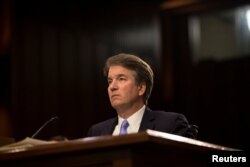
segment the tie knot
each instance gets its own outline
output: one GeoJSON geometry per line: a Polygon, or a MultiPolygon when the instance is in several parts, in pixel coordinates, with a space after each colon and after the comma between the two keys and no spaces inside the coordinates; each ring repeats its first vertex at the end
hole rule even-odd
{"type": "Polygon", "coordinates": [[[122,125],[121,123],[121,127],[123,127],[127,129],[127,128],[129,125],[129,124],[127,120],[123,120],[122,125]]]}
{"type": "Polygon", "coordinates": [[[127,134],[127,129],[129,125],[128,121],[127,120],[123,120],[122,125],[121,123],[120,135],[127,134]]]}

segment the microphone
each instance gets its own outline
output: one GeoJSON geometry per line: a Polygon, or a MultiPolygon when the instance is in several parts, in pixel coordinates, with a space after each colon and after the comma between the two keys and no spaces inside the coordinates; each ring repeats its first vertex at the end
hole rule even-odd
{"type": "Polygon", "coordinates": [[[60,118],[56,116],[54,117],[53,117],[45,122],[35,133],[31,136],[31,138],[35,138],[40,132],[41,131],[50,123],[54,121],[59,119],[60,118]]]}

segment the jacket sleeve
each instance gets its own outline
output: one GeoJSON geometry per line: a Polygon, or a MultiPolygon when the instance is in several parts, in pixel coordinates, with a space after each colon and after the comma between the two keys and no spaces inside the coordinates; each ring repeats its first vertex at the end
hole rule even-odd
{"type": "Polygon", "coordinates": [[[186,118],[183,114],[178,114],[175,121],[175,128],[173,129],[173,133],[178,135],[194,139],[196,138],[196,134],[193,133],[195,133],[193,129],[192,130],[192,125],[189,125],[189,124],[186,118]]]}

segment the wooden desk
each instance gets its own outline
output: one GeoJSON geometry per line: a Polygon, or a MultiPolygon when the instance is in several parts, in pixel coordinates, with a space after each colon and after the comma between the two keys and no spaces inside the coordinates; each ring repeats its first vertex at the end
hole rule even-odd
{"type": "Polygon", "coordinates": [[[77,167],[138,167],[143,166],[143,167],[176,166],[193,166],[191,167],[199,166],[199,167],[208,165],[211,158],[211,153],[224,151],[237,151],[237,149],[230,148],[204,142],[183,137],[160,132],[148,130],[144,132],[122,136],[108,136],[85,138],[62,142],[29,147],[22,150],[14,151],[0,152],[0,166],[2,167],[6,166],[11,167],[11,166],[40,167],[58,166],[77,167]]]}

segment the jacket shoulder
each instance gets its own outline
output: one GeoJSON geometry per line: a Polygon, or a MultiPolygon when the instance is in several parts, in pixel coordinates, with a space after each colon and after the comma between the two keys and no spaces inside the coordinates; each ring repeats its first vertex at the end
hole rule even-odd
{"type": "Polygon", "coordinates": [[[111,118],[106,120],[93,125],[90,127],[87,135],[88,137],[95,136],[107,135],[111,133],[111,132],[115,126],[117,122],[117,118],[115,117],[113,118],[111,118]]]}

